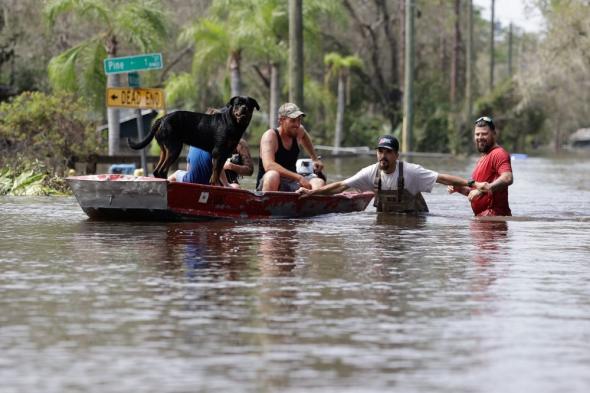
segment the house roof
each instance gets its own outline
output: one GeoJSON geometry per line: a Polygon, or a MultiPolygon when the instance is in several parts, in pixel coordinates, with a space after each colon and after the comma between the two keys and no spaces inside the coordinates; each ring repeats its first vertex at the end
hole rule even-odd
{"type": "Polygon", "coordinates": [[[590,128],[583,128],[579,129],[569,136],[569,141],[572,143],[578,141],[590,141],[590,128]]]}

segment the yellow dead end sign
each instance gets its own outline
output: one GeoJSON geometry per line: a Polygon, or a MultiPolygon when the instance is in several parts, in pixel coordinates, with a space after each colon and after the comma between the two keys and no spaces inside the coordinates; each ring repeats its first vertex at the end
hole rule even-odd
{"type": "Polygon", "coordinates": [[[138,108],[149,109],[165,109],[164,90],[156,88],[140,88],[118,87],[109,87],[106,92],[107,104],[108,107],[138,108]]]}

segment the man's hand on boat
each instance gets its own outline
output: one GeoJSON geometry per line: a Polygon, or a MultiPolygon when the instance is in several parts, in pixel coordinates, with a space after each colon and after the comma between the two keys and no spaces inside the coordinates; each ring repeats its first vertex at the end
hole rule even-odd
{"type": "Polygon", "coordinates": [[[303,187],[301,187],[294,192],[298,193],[300,196],[300,198],[305,198],[309,196],[314,194],[314,191],[310,189],[303,187]]]}
{"type": "Polygon", "coordinates": [[[312,186],[310,182],[305,176],[301,175],[299,175],[299,177],[297,180],[302,189],[303,188],[311,190],[312,186]]]}
{"type": "Polygon", "coordinates": [[[296,192],[300,194],[300,198],[307,197],[313,195],[332,195],[340,193],[350,188],[342,181],[336,182],[324,185],[323,187],[318,188],[314,190],[308,189],[301,187],[296,192]]]}

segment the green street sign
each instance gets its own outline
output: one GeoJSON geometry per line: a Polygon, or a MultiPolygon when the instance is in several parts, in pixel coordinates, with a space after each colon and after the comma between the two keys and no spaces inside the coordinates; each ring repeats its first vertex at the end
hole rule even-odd
{"type": "Polygon", "coordinates": [[[106,74],[127,73],[137,71],[157,69],[161,69],[163,66],[162,53],[153,53],[151,54],[147,54],[132,56],[112,58],[108,58],[104,60],[104,69],[106,74]]]}
{"type": "Polygon", "coordinates": [[[127,74],[128,82],[128,86],[131,87],[140,87],[140,76],[138,72],[132,72],[127,74]]]}

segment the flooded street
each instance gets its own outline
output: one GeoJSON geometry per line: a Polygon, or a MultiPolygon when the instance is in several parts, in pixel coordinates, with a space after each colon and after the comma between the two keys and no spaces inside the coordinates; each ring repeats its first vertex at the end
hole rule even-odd
{"type": "MultiPolygon", "coordinates": [[[[444,186],[437,184],[431,194],[425,194],[431,214],[420,218],[377,215],[371,205],[365,212],[292,220],[181,222],[100,222],[88,220],[74,198],[0,198],[0,389],[1,393],[42,392],[387,392],[589,392],[590,384],[590,160],[589,156],[554,159],[532,158],[513,161],[514,185],[510,187],[511,221],[474,221],[466,197],[447,194],[444,186]]],[[[460,161],[416,157],[412,161],[438,171],[468,177],[476,159],[460,161]]],[[[326,161],[329,182],[338,180],[375,161],[371,156],[326,161]]]]}

